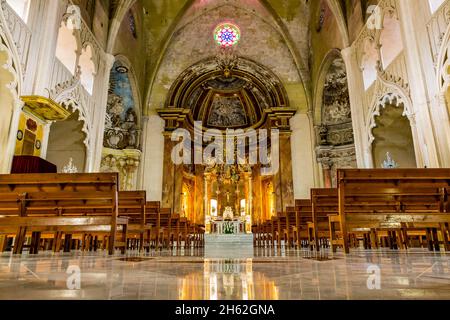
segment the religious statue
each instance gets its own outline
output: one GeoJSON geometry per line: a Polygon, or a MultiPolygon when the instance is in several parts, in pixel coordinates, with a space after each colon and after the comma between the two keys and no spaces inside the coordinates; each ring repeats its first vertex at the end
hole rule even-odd
{"type": "Polygon", "coordinates": [[[231,207],[226,207],[223,215],[223,219],[226,221],[231,221],[235,218],[234,217],[233,211],[231,207]]]}

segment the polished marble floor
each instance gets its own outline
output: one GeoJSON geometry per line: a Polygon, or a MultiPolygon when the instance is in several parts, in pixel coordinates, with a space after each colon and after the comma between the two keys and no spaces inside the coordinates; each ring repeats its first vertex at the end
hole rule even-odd
{"type": "Polygon", "coordinates": [[[365,299],[450,299],[450,255],[442,253],[431,253],[425,250],[415,249],[405,252],[355,250],[349,255],[325,253],[318,256],[306,250],[279,251],[270,249],[241,250],[240,246],[230,247],[219,252],[193,251],[166,251],[144,255],[130,253],[126,257],[118,255],[111,258],[103,253],[83,253],[61,254],[43,253],[36,256],[23,255],[19,257],[6,253],[0,255],[0,299],[142,299],[175,300],[179,299],[196,300],[259,300],[282,299],[296,300],[365,299]]]}

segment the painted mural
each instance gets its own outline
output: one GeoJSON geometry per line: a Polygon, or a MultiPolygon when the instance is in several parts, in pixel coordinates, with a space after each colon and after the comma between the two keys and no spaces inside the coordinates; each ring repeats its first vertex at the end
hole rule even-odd
{"type": "Polygon", "coordinates": [[[107,108],[107,113],[105,127],[104,147],[115,149],[138,149],[139,145],[139,135],[138,120],[136,112],[134,97],[129,75],[129,69],[120,63],[120,61],[116,61],[112,69],[110,77],[110,84],[107,108]]]}

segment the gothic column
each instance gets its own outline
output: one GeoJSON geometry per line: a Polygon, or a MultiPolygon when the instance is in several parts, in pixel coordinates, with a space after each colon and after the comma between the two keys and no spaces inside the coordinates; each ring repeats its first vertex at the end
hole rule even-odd
{"type": "Polygon", "coordinates": [[[292,163],[291,144],[291,132],[280,132],[280,167],[278,171],[275,175],[274,183],[274,188],[276,195],[276,213],[285,211],[286,207],[290,206],[294,206],[293,179],[292,163]]]}
{"type": "Polygon", "coordinates": [[[172,160],[172,151],[178,142],[171,140],[172,133],[169,131],[164,132],[164,149],[163,172],[163,182],[162,203],[162,207],[167,208],[171,208],[173,214],[180,214],[181,212],[182,189],[183,185],[183,164],[177,166],[172,160]]]}
{"type": "Polygon", "coordinates": [[[253,221],[258,222],[262,222],[262,185],[261,180],[260,169],[259,165],[256,165],[252,167],[252,175],[254,178],[252,181],[253,184],[252,189],[252,195],[251,193],[252,201],[253,214],[252,217],[253,221]]]}
{"type": "Polygon", "coordinates": [[[204,176],[204,168],[201,166],[196,166],[195,177],[195,208],[194,206],[195,212],[195,222],[200,224],[204,224],[205,221],[205,217],[204,213],[205,211],[204,207],[205,203],[204,198],[204,185],[205,181],[204,176]]]}
{"type": "MultiPolygon", "coordinates": [[[[277,171],[273,173],[273,177],[275,197],[275,214],[285,212],[286,206],[294,206],[295,203],[294,198],[293,173],[292,152],[292,146],[291,137],[292,133],[290,125],[290,120],[296,111],[292,109],[284,109],[277,111],[270,115],[270,125],[271,130],[275,129],[279,130],[279,147],[278,151],[279,161],[279,167],[277,171]]],[[[278,160],[273,158],[275,154],[271,153],[272,162],[278,160]]],[[[275,142],[272,138],[271,142],[272,148],[275,142]]]]}
{"type": "Polygon", "coordinates": [[[418,0],[397,0],[398,11],[405,51],[404,50],[409,78],[409,83],[419,139],[418,146],[423,156],[423,163],[417,163],[421,167],[440,167],[445,163],[449,164],[450,152],[448,146],[450,143],[450,128],[448,125],[448,114],[439,104],[437,83],[435,73],[430,71],[435,69],[429,45],[427,26],[429,15],[428,1],[418,0]]]}
{"type": "Polygon", "coordinates": [[[368,146],[368,139],[365,132],[366,128],[366,124],[364,110],[364,84],[361,70],[357,60],[356,51],[354,47],[349,47],[341,51],[346,66],[351,109],[356,152],[357,164],[359,168],[369,168],[373,167],[373,163],[370,146],[368,146]]]}
{"type": "Polygon", "coordinates": [[[294,199],[302,199],[309,198],[310,193],[310,189],[319,184],[315,172],[320,170],[315,169],[317,166],[315,158],[313,140],[314,142],[313,128],[311,128],[311,124],[310,117],[306,114],[299,113],[290,119],[291,139],[292,167],[294,195],[294,199]]]}
{"type": "Polygon", "coordinates": [[[90,151],[92,155],[92,159],[87,159],[89,166],[89,172],[97,172],[100,168],[103,144],[108,96],[110,73],[115,61],[115,57],[110,54],[101,54],[101,56],[97,72],[94,82],[93,95],[94,106],[93,107],[93,131],[91,134],[91,144],[92,146],[90,151]]]}
{"type": "Polygon", "coordinates": [[[171,140],[171,132],[164,132],[164,140],[163,175],[163,181],[162,200],[161,207],[166,208],[170,208],[174,209],[174,205],[175,181],[175,166],[171,158],[171,153],[175,144],[171,140]]]}
{"type": "Polygon", "coordinates": [[[332,163],[328,161],[322,161],[321,163],[323,171],[324,181],[324,187],[327,188],[331,188],[333,187],[332,170],[332,163]]]}

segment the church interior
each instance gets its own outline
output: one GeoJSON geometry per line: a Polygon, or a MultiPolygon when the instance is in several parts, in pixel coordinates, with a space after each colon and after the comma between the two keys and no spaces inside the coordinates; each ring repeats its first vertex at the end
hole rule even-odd
{"type": "Polygon", "coordinates": [[[323,300],[450,299],[450,0],[0,0],[0,287],[0,300],[18,299],[169,300],[323,300]]]}

